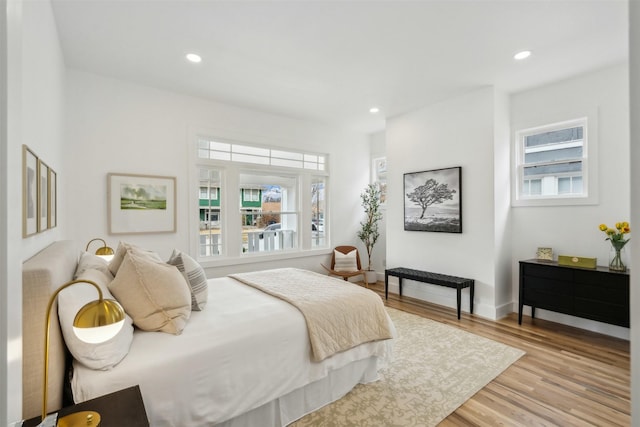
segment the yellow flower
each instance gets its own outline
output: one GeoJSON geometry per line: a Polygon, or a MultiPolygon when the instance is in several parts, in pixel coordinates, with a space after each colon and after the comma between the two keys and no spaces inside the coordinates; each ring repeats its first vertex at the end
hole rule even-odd
{"type": "Polygon", "coordinates": [[[607,233],[605,234],[612,236],[610,235],[615,235],[617,231],[616,230],[612,228],[608,228],[605,232],[607,233]]]}
{"type": "Polygon", "coordinates": [[[608,228],[606,224],[600,224],[599,227],[600,230],[604,232],[604,230],[605,232],[608,228]]]}
{"type": "Polygon", "coordinates": [[[615,225],[615,227],[618,231],[619,230],[622,228],[622,224],[621,222],[617,222],[615,225]]]}
{"type": "Polygon", "coordinates": [[[628,222],[622,222],[623,228],[629,228],[630,226],[628,222]]]}
{"type": "Polygon", "coordinates": [[[622,231],[623,234],[626,234],[630,233],[630,227],[628,226],[624,226],[621,231],[622,231]]]}

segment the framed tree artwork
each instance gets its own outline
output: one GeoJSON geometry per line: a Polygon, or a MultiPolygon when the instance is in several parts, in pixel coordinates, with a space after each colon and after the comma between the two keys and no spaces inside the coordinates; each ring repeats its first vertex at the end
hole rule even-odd
{"type": "Polygon", "coordinates": [[[462,233],[461,167],[447,168],[404,174],[404,229],[408,231],[423,231],[457,233],[462,233]]]}

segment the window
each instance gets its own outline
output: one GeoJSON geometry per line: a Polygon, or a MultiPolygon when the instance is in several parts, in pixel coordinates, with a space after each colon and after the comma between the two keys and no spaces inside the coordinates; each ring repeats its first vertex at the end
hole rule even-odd
{"type": "Polygon", "coordinates": [[[541,204],[536,202],[544,201],[542,204],[554,204],[548,202],[559,201],[567,202],[573,200],[584,199],[589,196],[588,186],[589,168],[587,126],[587,118],[574,120],[518,131],[516,135],[516,165],[515,200],[514,205],[526,205],[541,204]]]}
{"type": "Polygon", "coordinates": [[[212,140],[205,138],[199,138],[198,143],[198,157],[201,159],[207,159],[256,164],[325,171],[325,156],[316,154],[289,151],[258,147],[245,144],[222,142],[212,140]]]}
{"type": "Polygon", "coordinates": [[[199,217],[199,256],[204,257],[220,255],[222,246],[222,238],[220,218],[221,208],[220,200],[218,195],[221,184],[221,173],[218,169],[198,168],[199,183],[198,213],[199,217]]]}
{"type": "Polygon", "coordinates": [[[326,208],[328,174],[326,155],[254,146],[247,144],[197,137],[198,203],[200,221],[198,245],[198,251],[201,261],[219,258],[241,258],[262,255],[297,252],[328,247],[325,224],[328,219],[326,208]]]}
{"type": "Polygon", "coordinates": [[[264,173],[241,170],[239,177],[244,194],[240,208],[242,226],[240,232],[242,236],[242,253],[281,251],[297,248],[298,244],[297,180],[296,176],[280,173],[264,173]],[[248,192],[253,196],[247,197],[248,192]]]}
{"type": "Polygon", "coordinates": [[[312,224],[311,228],[312,234],[312,247],[322,247],[326,246],[325,223],[326,199],[326,181],[325,177],[317,176],[313,176],[311,183],[311,204],[312,224]]]}
{"type": "Polygon", "coordinates": [[[261,190],[256,188],[244,188],[242,189],[243,195],[243,201],[248,202],[259,202],[260,198],[261,190]]]}

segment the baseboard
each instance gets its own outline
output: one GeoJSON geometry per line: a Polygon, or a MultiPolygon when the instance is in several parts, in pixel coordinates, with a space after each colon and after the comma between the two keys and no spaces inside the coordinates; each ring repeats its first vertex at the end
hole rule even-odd
{"type": "MultiPolygon", "coordinates": [[[[535,312],[537,318],[554,322],[610,336],[626,340],[630,340],[630,329],[623,327],[572,316],[537,308],[535,312]]],[[[524,305],[523,312],[523,316],[531,316],[531,307],[524,305]]],[[[518,314],[518,303],[514,302],[512,306],[512,311],[518,314]]]]}
{"type": "MultiPolygon", "coordinates": [[[[409,281],[403,283],[403,295],[446,307],[457,309],[457,293],[455,289],[426,283],[413,283],[409,281]]],[[[474,298],[474,315],[492,320],[496,320],[496,309],[488,305],[478,302],[477,298],[474,298]]],[[[461,313],[469,313],[469,304],[470,296],[469,289],[462,290],[461,301],[461,313]]],[[[389,293],[399,294],[399,284],[391,282],[389,285],[389,293]]]]}

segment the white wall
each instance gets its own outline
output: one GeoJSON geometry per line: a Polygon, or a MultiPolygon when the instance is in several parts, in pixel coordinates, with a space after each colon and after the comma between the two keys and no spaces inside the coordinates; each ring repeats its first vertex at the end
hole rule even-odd
{"type": "Polygon", "coordinates": [[[511,187],[509,163],[510,159],[510,100],[508,94],[496,91],[494,99],[494,137],[493,156],[494,207],[495,277],[495,296],[496,318],[503,317],[512,311],[512,297],[519,294],[512,294],[511,281],[511,254],[514,243],[512,237],[511,205],[510,191],[511,187]]]}
{"type": "MultiPolygon", "coordinates": [[[[195,142],[188,137],[197,129],[208,129],[216,136],[289,148],[298,148],[330,154],[330,230],[333,240],[332,245],[357,243],[356,231],[362,214],[359,193],[369,181],[369,151],[367,135],[216,103],[70,69],[67,74],[67,152],[74,155],[68,157],[64,184],[66,216],[61,220],[68,226],[68,238],[83,243],[94,237],[104,237],[113,248],[121,239],[158,251],[163,258],[168,258],[173,248],[189,251],[189,193],[196,190],[189,188],[189,161],[195,142]],[[107,235],[107,176],[108,172],[177,176],[177,233],[144,235],[107,235]]],[[[232,267],[207,268],[209,277],[225,274],[233,270],[248,270],[285,265],[302,267],[322,271],[319,263],[329,260],[325,250],[325,255],[265,264],[255,263],[232,267]]]]}
{"type": "MultiPolygon", "coordinates": [[[[384,271],[386,263],[386,237],[387,215],[386,206],[381,207],[382,218],[379,224],[380,236],[373,250],[371,260],[372,268],[377,272],[378,280],[384,280],[384,271]]],[[[370,135],[370,153],[371,163],[375,158],[386,157],[386,131],[381,131],[370,135]]],[[[366,250],[362,244],[360,244],[361,251],[366,255],[366,250]]]]}
{"type": "MultiPolygon", "coordinates": [[[[630,96],[630,117],[635,118],[630,122],[631,142],[630,164],[637,165],[631,169],[631,182],[640,183],[640,169],[636,166],[640,164],[640,120],[637,119],[640,115],[640,1],[632,0],[630,4],[630,96]]],[[[640,310],[631,310],[631,404],[632,426],[640,425],[640,310]]],[[[636,185],[631,188],[631,222],[637,226],[640,222],[640,188],[636,185]]],[[[640,302],[640,275],[631,273],[631,307],[637,307],[640,302]]],[[[629,244],[633,253],[640,254],[640,239],[634,238],[629,244]]]]}
{"type": "MultiPolygon", "coordinates": [[[[563,254],[598,258],[598,264],[607,266],[610,246],[597,226],[602,223],[612,225],[616,222],[630,220],[630,184],[629,151],[628,66],[619,65],[543,87],[513,95],[511,99],[511,114],[512,130],[551,123],[591,115],[589,124],[597,124],[597,134],[589,134],[590,140],[597,138],[598,182],[599,201],[598,205],[582,206],[529,207],[516,207],[512,209],[513,229],[513,247],[512,264],[514,311],[517,311],[518,261],[535,257],[537,247],[552,247],[556,260],[558,254],[563,254]]],[[[628,329],[572,317],[537,309],[536,316],[542,318],[628,338],[628,329]]],[[[530,314],[530,308],[525,307],[525,314],[530,314]]],[[[590,156],[594,156],[594,150],[590,147],[590,156]]]]}
{"type": "MultiPolygon", "coordinates": [[[[497,96],[493,88],[485,88],[387,120],[387,131],[386,135],[389,188],[387,212],[387,268],[406,267],[475,279],[475,291],[474,312],[484,317],[493,318],[497,317],[495,296],[502,293],[507,284],[497,284],[495,267],[498,260],[495,246],[496,228],[494,210],[494,147],[496,135],[494,111],[497,96]],[[462,166],[462,234],[404,231],[403,173],[462,166]]],[[[403,294],[420,298],[452,307],[456,306],[455,291],[448,288],[411,282],[403,283],[403,294]]],[[[463,292],[462,310],[468,311],[468,292],[463,292]]],[[[397,280],[391,283],[397,286],[397,280]]]]}
{"type": "Polygon", "coordinates": [[[65,155],[64,149],[63,122],[64,66],[50,2],[29,2],[13,1],[2,4],[3,12],[3,35],[5,63],[2,68],[7,70],[2,82],[8,81],[6,92],[6,132],[3,136],[2,164],[3,204],[6,208],[0,235],[3,241],[2,284],[3,290],[1,308],[3,321],[2,340],[7,345],[2,366],[8,370],[2,377],[3,388],[0,418],[8,423],[21,418],[22,396],[22,343],[21,339],[22,313],[21,262],[63,235],[64,228],[60,227],[22,240],[22,144],[26,144],[60,174],[64,173],[61,160],[65,155]]]}

